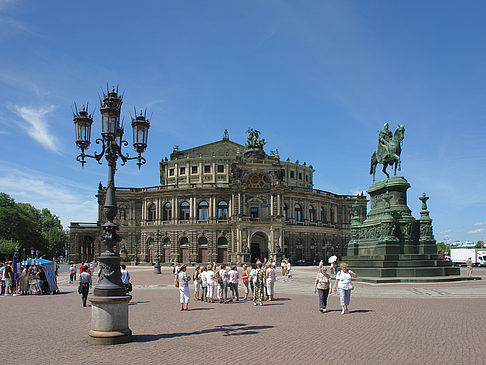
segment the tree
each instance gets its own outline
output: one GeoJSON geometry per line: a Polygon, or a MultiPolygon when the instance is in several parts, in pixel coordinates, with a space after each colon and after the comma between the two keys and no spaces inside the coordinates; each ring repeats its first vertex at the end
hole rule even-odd
{"type": "MultiPolygon", "coordinates": [[[[42,255],[46,255],[50,258],[62,254],[65,243],[67,240],[67,234],[63,231],[60,219],[46,208],[39,210],[27,203],[16,203],[8,194],[0,193],[0,239],[16,242],[19,246],[19,253],[24,249],[29,252],[31,248],[40,251],[42,255]]],[[[5,247],[11,247],[7,243],[5,247]]]]}
{"type": "Polygon", "coordinates": [[[450,247],[443,242],[439,242],[435,245],[437,245],[437,250],[439,254],[448,254],[450,251],[450,247]]]}
{"type": "Polygon", "coordinates": [[[475,246],[475,248],[484,248],[485,246],[484,242],[482,241],[478,241],[475,246]]]}
{"type": "Polygon", "coordinates": [[[12,259],[13,254],[15,250],[19,243],[13,240],[9,240],[2,238],[0,238],[0,261],[7,261],[12,259]]]}

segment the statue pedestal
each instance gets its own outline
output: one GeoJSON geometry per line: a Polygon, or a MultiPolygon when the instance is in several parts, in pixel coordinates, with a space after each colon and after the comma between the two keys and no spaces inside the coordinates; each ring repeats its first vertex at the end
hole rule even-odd
{"type": "MultiPolygon", "coordinates": [[[[370,210],[365,221],[361,224],[358,220],[353,221],[351,227],[351,239],[348,245],[347,256],[343,257],[343,261],[347,262],[351,270],[358,275],[358,279],[371,282],[400,282],[458,280],[460,273],[459,268],[453,267],[451,263],[443,260],[442,255],[438,255],[435,241],[432,231],[432,222],[424,205],[420,219],[416,221],[407,205],[407,190],[411,185],[402,177],[393,177],[388,179],[374,183],[369,189],[370,199],[370,210]]],[[[429,199],[424,196],[424,200],[429,199]]]]}
{"type": "Polygon", "coordinates": [[[128,304],[132,297],[129,295],[124,296],[107,297],[91,296],[89,300],[92,306],[91,327],[88,339],[88,343],[96,345],[110,345],[124,343],[131,341],[132,332],[128,327],[128,304]]]}

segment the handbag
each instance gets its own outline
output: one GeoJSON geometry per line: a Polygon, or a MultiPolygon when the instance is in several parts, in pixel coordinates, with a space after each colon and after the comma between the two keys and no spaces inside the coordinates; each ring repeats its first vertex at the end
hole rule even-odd
{"type": "Polygon", "coordinates": [[[179,280],[176,280],[175,283],[175,287],[179,287],[179,280]]]}
{"type": "Polygon", "coordinates": [[[82,294],[82,287],[81,283],[78,287],[78,293],[81,294],[82,294]]]}
{"type": "Polygon", "coordinates": [[[128,284],[128,292],[131,292],[133,289],[132,284],[130,281],[128,284]]]}
{"type": "Polygon", "coordinates": [[[352,283],[350,282],[348,285],[348,290],[350,290],[350,291],[354,289],[354,287],[352,283]]]}

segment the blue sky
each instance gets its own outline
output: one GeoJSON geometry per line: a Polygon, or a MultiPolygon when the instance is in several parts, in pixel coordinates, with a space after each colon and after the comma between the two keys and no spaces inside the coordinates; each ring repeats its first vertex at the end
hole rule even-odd
{"type": "MultiPolygon", "coordinates": [[[[368,161],[377,144],[377,131],[388,121],[393,131],[400,122],[406,129],[402,157],[402,174],[411,184],[409,206],[418,218],[422,191],[430,195],[429,206],[437,240],[484,240],[486,236],[486,161],[485,136],[486,97],[485,2],[476,1],[176,1],[58,1],[0,0],[0,189],[20,201],[47,208],[60,216],[65,227],[72,221],[95,221],[97,213],[95,195],[99,181],[106,182],[106,166],[100,167],[92,159],[83,169],[77,161],[71,108],[73,103],[97,105],[97,93],[108,84],[118,83],[125,92],[123,114],[127,121],[134,106],[146,108],[153,114],[146,165],[139,171],[134,162],[117,170],[117,186],[157,186],[160,160],[177,144],[184,149],[219,140],[227,127],[232,140],[244,144],[248,127],[259,129],[267,141],[266,152],[278,148],[281,158],[308,162],[315,168],[315,188],[345,194],[365,191],[371,184],[368,161]]],[[[93,138],[100,132],[100,114],[96,111],[93,138]]]]}

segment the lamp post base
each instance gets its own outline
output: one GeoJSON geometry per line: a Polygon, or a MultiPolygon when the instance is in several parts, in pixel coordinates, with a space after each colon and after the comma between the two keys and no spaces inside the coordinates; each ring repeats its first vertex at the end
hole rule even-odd
{"type": "Polygon", "coordinates": [[[154,265],[154,273],[157,274],[161,274],[161,266],[160,262],[156,261],[156,263],[154,265]]]}
{"type": "Polygon", "coordinates": [[[128,304],[132,297],[129,295],[124,296],[107,297],[91,296],[89,299],[92,305],[91,329],[88,338],[88,343],[96,345],[110,345],[131,342],[132,333],[128,326],[128,304]]]}

